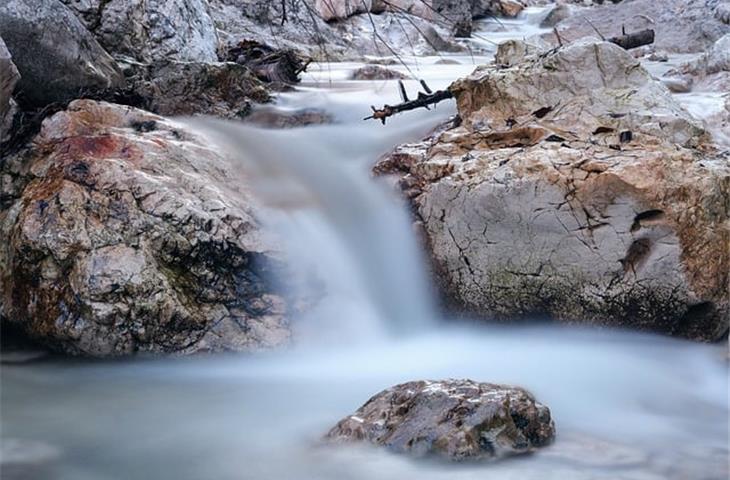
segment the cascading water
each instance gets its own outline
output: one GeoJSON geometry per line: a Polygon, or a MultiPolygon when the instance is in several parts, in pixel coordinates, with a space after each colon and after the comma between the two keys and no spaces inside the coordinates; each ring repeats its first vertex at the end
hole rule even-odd
{"type": "MultiPolygon", "coordinates": [[[[361,120],[371,104],[378,105],[399,98],[394,82],[352,82],[344,80],[357,64],[315,66],[298,92],[282,94],[278,108],[320,107],[335,117],[336,124],[276,132],[211,121],[193,120],[195,127],[229,149],[239,162],[249,185],[270,211],[265,219],[282,240],[291,264],[290,283],[321,292],[309,313],[297,319],[299,343],[313,347],[259,355],[101,363],[47,361],[2,367],[2,438],[43,443],[53,465],[48,477],[59,480],[158,479],[200,480],[455,479],[579,479],[726,479],[728,472],[728,378],[722,348],[635,333],[585,330],[552,326],[513,327],[457,326],[435,316],[420,254],[404,206],[368,174],[371,162],[394,145],[417,139],[454,112],[453,106],[441,103],[434,112],[417,111],[391,119],[387,127],[361,120]],[[520,385],[529,389],[552,410],[558,432],[556,445],[528,457],[491,464],[446,465],[417,461],[369,448],[324,449],[316,442],[331,425],[381,389],[402,381],[450,377],[520,385]],[[386,335],[393,330],[411,335],[386,335]]],[[[461,65],[436,65],[438,58],[407,59],[410,68],[437,89],[473,69],[473,63],[486,59],[468,55],[454,57],[461,65]]],[[[523,20],[504,23],[512,32],[481,32],[491,40],[528,35],[537,29],[523,20]]],[[[406,82],[410,91],[418,88],[415,81],[406,82]]]]}

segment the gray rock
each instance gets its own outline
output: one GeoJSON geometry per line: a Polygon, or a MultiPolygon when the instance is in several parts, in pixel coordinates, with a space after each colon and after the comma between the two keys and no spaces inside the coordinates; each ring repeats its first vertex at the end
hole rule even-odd
{"type": "Polygon", "coordinates": [[[365,442],[383,446],[396,453],[406,453],[419,457],[434,455],[456,461],[471,460],[490,460],[528,453],[550,444],[555,436],[555,428],[548,408],[535,400],[531,394],[521,388],[462,380],[414,381],[394,386],[375,395],[353,414],[340,421],[326,436],[327,441],[338,443],[365,442]]]}
{"type": "Polygon", "coordinates": [[[367,65],[356,70],[351,73],[350,78],[352,80],[381,80],[404,79],[409,77],[395,70],[389,69],[388,68],[376,65],[367,65]]]}
{"type": "Polygon", "coordinates": [[[72,12],[57,0],[39,0],[32,2],[24,0],[6,0],[0,7],[0,35],[5,42],[21,75],[16,91],[20,103],[33,107],[39,107],[55,102],[63,102],[94,91],[117,88],[123,84],[123,78],[115,62],[96,41],[72,12]]]}
{"type": "Polygon", "coordinates": [[[571,7],[567,4],[558,4],[552,8],[541,22],[540,25],[541,28],[552,28],[560,22],[568,18],[572,15],[571,7]]]}
{"type": "Polygon", "coordinates": [[[12,61],[11,55],[1,37],[0,40],[0,144],[7,140],[6,136],[10,129],[13,117],[14,102],[11,98],[15,87],[20,78],[19,72],[12,61]]]}
{"type": "Polygon", "coordinates": [[[726,24],[730,24],[730,2],[722,2],[716,7],[715,12],[715,17],[719,20],[726,24]]]}
{"type": "Polygon", "coordinates": [[[144,79],[136,81],[134,87],[135,93],[145,99],[147,109],[162,115],[188,115],[199,114],[212,115],[223,118],[243,118],[250,112],[252,103],[259,103],[268,101],[270,97],[268,91],[246,66],[231,62],[215,62],[211,63],[191,62],[163,61],[154,63],[146,70],[144,79]]]}
{"type": "Polygon", "coordinates": [[[0,310],[4,322],[9,322],[31,338],[57,351],[81,355],[104,356],[126,355],[138,352],[179,353],[270,348],[288,342],[289,335],[284,301],[269,281],[268,273],[279,265],[277,244],[263,235],[257,218],[258,210],[235,166],[185,129],[161,117],[132,108],[87,100],[72,101],[67,110],[47,118],[23,162],[29,166],[29,179],[18,200],[0,212],[0,233],[5,240],[0,247],[0,310]]]}
{"type": "Polygon", "coordinates": [[[210,14],[208,0],[62,0],[82,18],[89,29],[109,52],[116,56],[127,56],[143,62],[170,60],[205,62],[218,61],[217,54],[218,41],[215,26],[210,14]]]}
{"type": "MultiPolygon", "coordinates": [[[[582,37],[597,35],[591,25],[587,22],[586,17],[606,38],[620,35],[623,27],[629,32],[652,27],[656,33],[655,48],[672,53],[688,53],[705,51],[718,39],[730,31],[730,26],[713,17],[712,12],[705,0],[632,0],[614,4],[607,2],[603,5],[586,11],[580,15],[573,16],[559,23],[557,27],[565,39],[576,40],[582,37]]],[[[555,42],[553,33],[548,35],[555,42]]]]}
{"type": "Polygon", "coordinates": [[[726,232],[716,226],[728,223],[730,164],[697,121],[676,102],[667,89],[651,77],[629,53],[610,43],[577,42],[546,55],[528,57],[511,69],[485,65],[450,87],[456,96],[461,125],[435,134],[424,142],[401,146],[378,168],[398,174],[423,224],[440,283],[454,307],[501,320],[547,315],[559,321],[647,330],[707,341],[717,340],[727,331],[730,308],[728,277],[730,254],[726,232]]]}

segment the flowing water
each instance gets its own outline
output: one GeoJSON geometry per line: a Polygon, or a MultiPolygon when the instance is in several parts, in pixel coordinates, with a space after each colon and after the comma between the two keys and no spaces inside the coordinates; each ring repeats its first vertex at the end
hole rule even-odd
{"type": "MultiPolygon", "coordinates": [[[[29,458],[24,467],[4,470],[3,478],[79,480],[134,479],[435,479],[725,479],[728,475],[728,372],[722,348],[630,332],[585,330],[548,325],[501,327],[453,322],[438,316],[405,207],[391,191],[370,178],[372,161],[398,143],[416,140],[455,112],[447,101],[432,111],[416,111],[390,119],[387,127],[362,120],[369,106],[398,101],[397,87],[393,81],[357,82],[346,80],[358,63],[314,66],[299,90],[279,97],[279,109],[322,108],[335,117],[336,124],[283,131],[270,131],[210,121],[193,123],[238,156],[256,193],[268,209],[267,226],[282,237],[293,267],[291,283],[307,293],[314,282],[322,297],[309,313],[295,320],[297,347],[283,352],[167,360],[84,362],[51,359],[2,366],[2,434],[4,455],[29,458]],[[554,446],[529,456],[490,464],[455,465],[413,460],[372,448],[334,448],[321,446],[317,440],[340,418],[351,413],[373,394],[400,381],[450,377],[522,385],[551,408],[559,434],[554,446]]],[[[460,63],[444,65],[441,58],[407,58],[408,68],[439,89],[487,58],[463,55],[448,57],[460,63]]],[[[486,24],[474,48],[491,48],[490,40],[527,35],[537,31],[528,18],[541,12],[530,10],[527,20],[505,23],[506,33],[486,24]]],[[[409,80],[406,87],[415,92],[418,83],[409,80]]]]}

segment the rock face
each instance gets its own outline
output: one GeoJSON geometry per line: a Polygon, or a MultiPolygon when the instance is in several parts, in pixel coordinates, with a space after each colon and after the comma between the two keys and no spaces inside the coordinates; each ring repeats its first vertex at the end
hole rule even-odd
{"type": "Polygon", "coordinates": [[[531,394],[520,388],[463,380],[415,381],[394,386],[375,395],[352,415],[341,420],[326,436],[327,440],[335,442],[366,442],[383,446],[397,453],[407,453],[417,456],[436,455],[452,460],[487,460],[527,453],[550,444],[555,437],[555,427],[547,407],[535,401],[531,394]]]}
{"type": "Polygon", "coordinates": [[[166,60],[209,62],[217,61],[217,50],[218,42],[215,26],[210,14],[207,0],[62,0],[79,15],[104,48],[114,55],[128,56],[143,62],[166,60]]]}
{"type": "Polygon", "coordinates": [[[246,66],[230,62],[207,63],[167,61],[152,64],[145,73],[146,78],[135,83],[135,93],[143,98],[149,110],[162,115],[186,115],[199,114],[212,115],[224,118],[243,118],[250,112],[252,103],[266,102],[270,98],[268,92],[263,85],[246,66]]]}
{"type": "Polygon", "coordinates": [[[120,87],[123,83],[123,78],[115,62],[96,41],[71,11],[57,0],[38,0],[34,2],[23,0],[6,0],[0,6],[0,35],[5,42],[21,75],[17,90],[19,102],[25,106],[41,107],[54,102],[63,102],[75,98],[80,94],[120,87]]]}
{"type": "Polygon", "coordinates": [[[73,354],[108,356],[144,352],[190,353],[204,351],[259,349],[282,344],[289,338],[282,299],[269,284],[267,272],[278,265],[274,244],[261,235],[254,205],[227,161],[175,124],[141,110],[87,100],[73,101],[67,110],[46,119],[32,149],[22,158],[28,170],[25,185],[16,201],[0,212],[0,223],[5,241],[0,249],[0,316],[50,348],[73,354]]]}
{"type": "Polygon", "coordinates": [[[620,34],[624,25],[627,32],[653,27],[657,35],[654,45],[657,49],[678,53],[700,52],[706,50],[719,38],[730,31],[730,26],[713,16],[707,0],[664,0],[660,2],[653,0],[632,0],[614,4],[607,2],[602,6],[593,8],[560,22],[557,27],[564,39],[574,40],[586,36],[595,36],[595,32],[591,26],[584,18],[588,18],[606,38],[620,34]]]}
{"type": "Polygon", "coordinates": [[[17,83],[20,78],[19,72],[12,61],[11,55],[1,37],[0,40],[0,144],[4,142],[12,121],[14,102],[12,99],[12,94],[17,83]]]}
{"type": "Polygon", "coordinates": [[[461,124],[431,136],[426,142],[401,146],[375,168],[380,172],[397,172],[424,228],[443,289],[455,306],[500,320],[547,315],[564,322],[635,328],[708,341],[720,338],[728,330],[730,253],[730,161],[713,148],[701,126],[675,102],[665,87],[654,80],[629,53],[610,43],[578,42],[548,54],[529,56],[512,68],[485,66],[450,87],[456,95],[461,124]]]}

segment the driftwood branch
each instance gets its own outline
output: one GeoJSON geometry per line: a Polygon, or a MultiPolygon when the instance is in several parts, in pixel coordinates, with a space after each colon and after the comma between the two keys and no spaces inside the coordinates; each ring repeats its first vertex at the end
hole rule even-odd
{"type": "Polygon", "coordinates": [[[387,118],[399,113],[420,108],[425,108],[429,110],[431,105],[434,105],[444,100],[453,98],[453,93],[448,90],[440,90],[433,92],[422,79],[421,84],[426,92],[419,92],[416,99],[410,100],[405,91],[404,85],[400,82],[399,86],[401,95],[403,102],[396,105],[384,105],[381,109],[377,109],[375,106],[371,106],[374,113],[363,120],[375,119],[380,120],[384,125],[387,118]]]}
{"type": "Polygon", "coordinates": [[[615,44],[627,50],[654,43],[655,37],[655,33],[653,29],[647,29],[641,31],[629,34],[624,34],[620,36],[607,39],[607,41],[615,44]]]}

